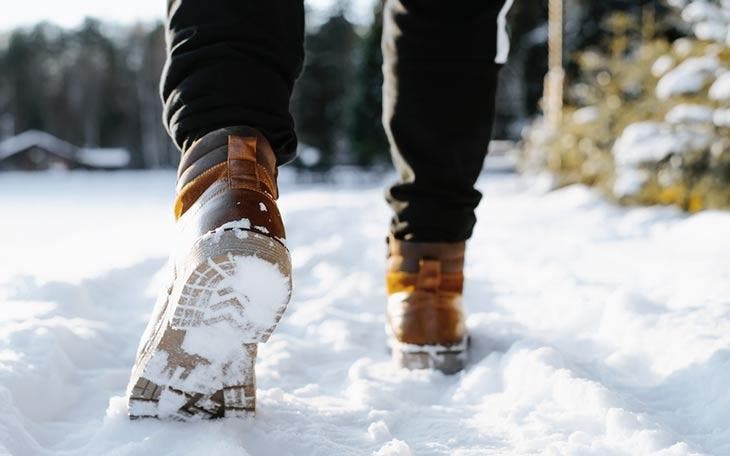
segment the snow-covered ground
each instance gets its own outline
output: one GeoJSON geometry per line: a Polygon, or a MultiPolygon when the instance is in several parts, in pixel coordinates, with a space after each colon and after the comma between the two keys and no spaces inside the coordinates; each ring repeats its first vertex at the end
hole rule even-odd
{"type": "Polygon", "coordinates": [[[383,329],[384,236],[389,213],[382,199],[382,182],[363,176],[345,185],[299,184],[285,178],[281,201],[295,268],[295,298],[274,337],[259,350],[257,418],[188,423],[127,420],[123,396],[138,340],[153,303],[172,236],[172,173],[73,174],[0,174],[0,451],[16,455],[351,455],[510,454],[639,455],[730,454],[730,213],[709,212],[688,216],[670,208],[618,208],[582,186],[548,192],[542,182],[509,175],[485,175],[479,184],[486,196],[478,212],[480,222],[468,249],[466,302],[473,345],[470,367],[458,375],[396,369],[390,364],[383,329]]]}

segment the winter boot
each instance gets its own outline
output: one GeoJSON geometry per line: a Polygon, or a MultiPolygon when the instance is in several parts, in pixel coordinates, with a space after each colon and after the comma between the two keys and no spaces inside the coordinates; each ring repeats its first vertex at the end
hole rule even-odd
{"type": "Polygon", "coordinates": [[[465,365],[468,340],[462,307],[463,273],[465,243],[436,243],[401,241],[391,236],[388,240],[388,263],[386,276],[388,299],[386,318],[386,329],[393,358],[397,365],[413,369],[424,368],[434,368],[448,374],[458,372],[465,365]]]}
{"type": "Polygon", "coordinates": [[[185,153],[180,166],[175,211],[180,237],[170,261],[172,276],[168,287],[161,295],[140,346],[128,389],[128,409],[130,417],[169,417],[181,419],[247,415],[255,410],[255,378],[254,367],[258,343],[267,341],[289,302],[291,291],[291,269],[289,253],[284,243],[284,228],[277,206],[276,159],[267,140],[258,131],[244,127],[234,127],[211,132],[194,143],[185,153]]]}

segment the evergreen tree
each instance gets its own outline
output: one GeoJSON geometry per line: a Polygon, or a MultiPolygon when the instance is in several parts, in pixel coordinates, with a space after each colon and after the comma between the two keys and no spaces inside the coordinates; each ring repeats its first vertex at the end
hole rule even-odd
{"type": "Polygon", "coordinates": [[[382,82],[383,84],[381,43],[382,29],[383,1],[376,1],[373,22],[362,41],[360,48],[360,55],[355,78],[355,95],[349,131],[354,157],[357,164],[366,166],[387,160],[389,148],[381,120],[382,112],[382,82]]]}
{"type": "Polygon", "coordinates": [[[44,22],[31,28],[19,28],[0,38],[0,134],[9,135],[31,129],[46,131],[74,144],[92,147],[125,147],[132,152],[134,166],[158,167],[176,165],[178,155],[168,138],[161,122],[161,109],[157,87],[164,60],[164,32],[161,23],[154,26],[114,27],[89,18],[77,29],[67,31],[44,22]]]}
{"type": "Polygon", "coordinates": [[[44,106],[55,81],[48,68],[49,58],[55,50],[52,45],[53,37],[59,29],[44,23],[36,26],[30,30],[19,29],[12,32],[8,40],[8,44],[2,60],[2,70],[7,89],[8,97],[2,111],[11,113],[13,117],[16,128],[23,129],[35,128],[40,129],[46,127],[49,122],[49,110],[44,106]]]}
{"type": "Polygon", "coordinates": [[[136,119],[139,125],[141,159],[145,168],[173,167],[178,165],[180,156],[179,151],[174,147],[162,125],[162,107],[159,94],[159,85],[160,73],[166,59],[164,26],[160,23],[151,29],[139,26],[133,29],[130,36],[130,65],[133,75],[136,106],[136,119]]]}
{"type": "Polygon", "coordinates": [[[320,169],[325,169],[336,163],[340,163],[348,160],[347,119],[351,104],[354,82],[354,70],[355,51],[358,38],[353,26],[344,16],[344,8],[340,7],[320,28],[305,35],[305,48],[306,54],[303,72],[296,85],[292,100],[292,110],[300,142],[317,149],[321,154],[319,162],[313,167],[320,169]]]}
{"type": "Polygon", "coordinates": [[[69,58],[65,62],[67,66],[68,101],[78,128],[77,136],[82,140],[77,142],[83,146],[98,147],[102,142],[102,134],[109,135],[113,133],[110,129],[116,129],[120,127],[118,123],[107,122],[108,116],[117,122],[124,121],[123,116],[116,115],[116,96],[123,87],[116,87],[124,75],[117,74],[125,68],[115,65],[117,51],[113,43],[102,32],[100,22],[88,18],[79,30],[71,35],[72,44],[69,58]]]}

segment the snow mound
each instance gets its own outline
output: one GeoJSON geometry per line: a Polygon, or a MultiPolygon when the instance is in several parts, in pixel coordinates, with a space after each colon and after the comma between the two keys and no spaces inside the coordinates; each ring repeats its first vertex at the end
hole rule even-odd
{"type": "Polygon", "coordinates": [[[711,20],[697,23],[693,27],[693,31],[696,37],[701,40],[723,42],[728,38],[728,23],[711,20]]]}
{"type": "MultiPolygon", "coordinates": [[[[634,123],[626,127],[621,135],[614,144],[613,149],[614,158],[618,167],[626,166],[633,167],[648,163],[655,163],[664,159],[672,154],[681,154],[691,151],[700,150],[709,147],[715,137],[708,133],[693,131],[681,128],[675,128],[668,124],[660,122],[647,121],[634,123]]],[[[687,111],[679,112],[675,116],[685,115],[687,111]]]]}
{"type": "Polygon", "coordinates": [[[599,110],[595,107],[591,106],[587,106],[579,109],[574,112],[572,116],[573,122],[579,125],[589,124],[596,121],[599,117],[599,110]]]}
{"type": "Polygon", "coordinates": [[[694,23],[713,20],[716,18],[724,18],[725,14],[725,11],[715,4],[702,0],[697,0],[691,1],[683,8],[681,15],[682,19],[688,22],[694,23]]]}
{"type": "Polygon", "coordinates": [[[709,89],[709,95],[710,99],[717,101],[721,101],[730,102],[730,72],[725,72],[719,76],[709,89]]]}
{"type": "Polygon", "coordinates": [[[652,65],[651,70],[652,75],[658,78],[662,76],[672,69],[676,63],[673,57],[670,55],[665,54],[657,58],[652,65]]]}
{"type": "Polygon", "coordinates": [[[676,67],[661,77],[656,86],[656,94],[659,99],[665,100],[675,96],[698,93],[711,79],[716,71],[720,68],[720,64],[717,58],[708,56],[703,57],[694,57],[686,59],[676,67]]]}
{"type": "Polygon", "coordinates": [[[683,104],[685,103],[674,106],[668,113],[665,118],[667,122],[675,124],[708,123],[712,123],[713,113],[712,108],[703,105],[695,104],[683,104]]]}
{"type": "Polygon", "coordinates": [[[726,0],[694,0],[690,1],[680,0],[671,0],[667,3],[674,7],[681,10],[681,18],[692,26],[692,30],[695,36],[701,40],[715,41],[719,43],[730,43],[730,3],[726,0]]]}
{"type": "Polygon", "coordinates": [[[730,109],[716,109],[713,114],[713,123],[718,127],[730,127],[730,109]]]}
{"type": "Polygon", "coordinates": [[[620,198],[626,196],[637,194],[641,189],[643,185],[647,182],[649,175],[646,171],[638,169],[625,167],[620,167],[616,169],[616,175],[614,179],[613,188],[614,195],[620,198]]]}

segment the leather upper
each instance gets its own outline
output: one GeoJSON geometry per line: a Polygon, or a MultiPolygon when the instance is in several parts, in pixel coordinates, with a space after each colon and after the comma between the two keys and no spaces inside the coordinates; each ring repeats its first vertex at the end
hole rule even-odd
{"type": "Polygon", "coordinates": [[[466,337],[466,330],[461,302],[463,286],[463,270],[465,243],[434,243],[399,241],[391,236],[389,240],[388,269],[386,276],[387,291],[389,297],[386,315],[388,325],[393,335],[399,342],[417,345],[438,345],[447,346],[463,343],[466,337]]]}
{"type": "Polygon", "coordinates": [[[230,222],[237,222],[246,219],[249,223],[248,229],[281,239],[285,239],[285,232],[281,216],[275,201],[278,196],[276,180],[276,159],[266,138],[255,130],[248,128],[229,128],[211,132],[193,144],[183,157],[178,175],[178,193],[175,203],[175,217],[184,230],[195,236],[199,236],[230,222]]]}

